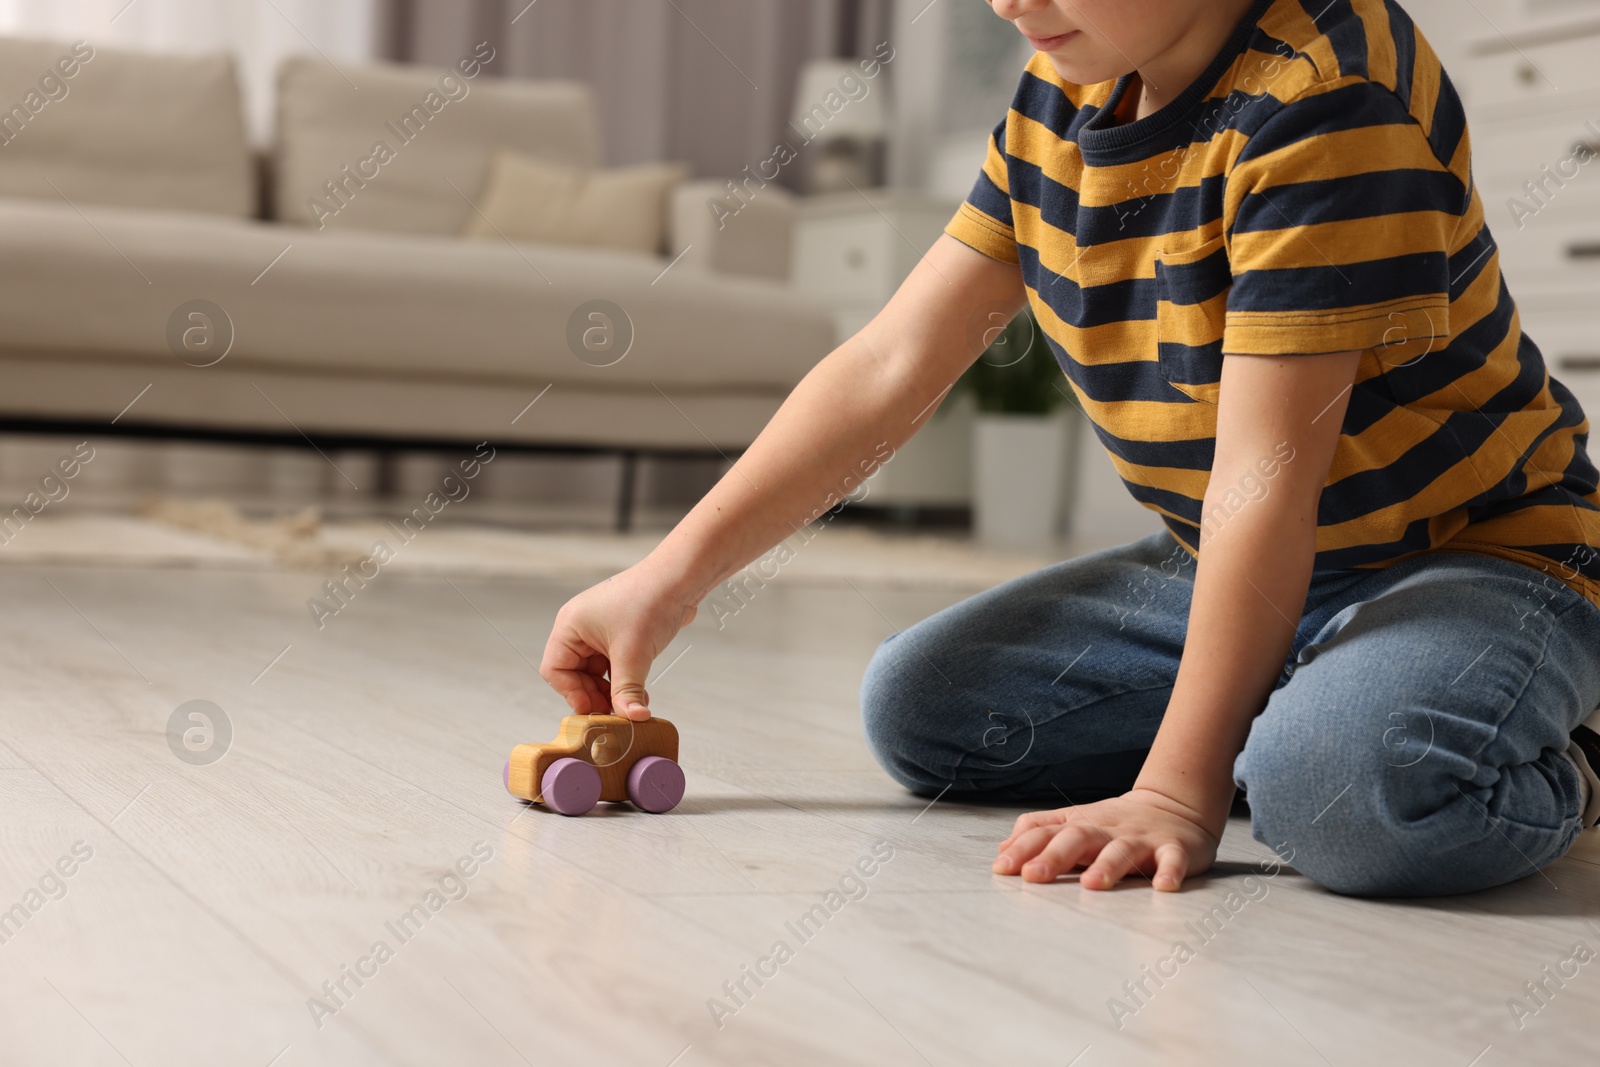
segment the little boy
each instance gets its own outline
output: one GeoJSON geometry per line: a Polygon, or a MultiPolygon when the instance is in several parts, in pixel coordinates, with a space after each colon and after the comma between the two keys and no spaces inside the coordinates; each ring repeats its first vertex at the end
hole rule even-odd
{"type": "Polygon", "coordinates": [[[1432,50],[1397,2],[1362,0],[990,0],[1037,49],[968,201],[882,314],[813,369],[732,471],[641,564],[575,598],[559,612],[541,671],[577,711],[647,716],[646,670],[711,588],[791,531],[883,440],[900,445],[979,352],[970,324],[1027,302],[1122,479],[1167,529],[1140,542],[1057,565],[967,600],[884,642],[862,686],[866,736],[888,772],[920,796],[1051,804],[1018,819],[993,867],[1041,882],[1081,868],[1080,885],[1103,890],[1136,873],[1166,891],[1211,865],[1237,789],[1246,793],[1254,836],[1338,893],[1409,896],[1460,893],[1511,882],[1562,856],[1600,817],[1600,542],[1600,499],[1584,413],[1522,332],[1475,189],[1463,109],[1432,50]]]}

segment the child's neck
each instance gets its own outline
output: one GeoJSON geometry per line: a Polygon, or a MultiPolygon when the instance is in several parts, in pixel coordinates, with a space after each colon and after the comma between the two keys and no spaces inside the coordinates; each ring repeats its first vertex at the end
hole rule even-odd
{"type": "Polygon", "coordinates": [[[1172,47],[1151,58],[1130,75],[1122,103],[1116,112],[1119,122],[1137,121],[1157,112],[1175,99],[1206,71],[1252,6],[1255,0],[1216,0],[1196,6],[1191,22],[1172,47]]]}

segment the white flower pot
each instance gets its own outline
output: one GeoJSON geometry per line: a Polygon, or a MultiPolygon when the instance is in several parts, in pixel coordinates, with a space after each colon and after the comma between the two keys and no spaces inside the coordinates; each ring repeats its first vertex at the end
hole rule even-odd
{"type": "Polygon", "coordinates": [[[976,418],[973,440],[973,497],[974,529],[977,540],[986,547],[1016,550],[1041,549],[1057,544],[1067,526],[1073,453],[1077,435],[1073,432],[1079,415],[1074,408],[1063,408],[1049,416],[981,414],[976,418]]]}
{"type": "Polygon", "coordinates": [[[891,461],[881,465],[868,481],[868,493],[860,502],[869,506],[922,508],[967,507],[972,504],[972,428],[977,409],[969,394],[948,397],[922,424],[912,439],[897,449],[891,461]]]}

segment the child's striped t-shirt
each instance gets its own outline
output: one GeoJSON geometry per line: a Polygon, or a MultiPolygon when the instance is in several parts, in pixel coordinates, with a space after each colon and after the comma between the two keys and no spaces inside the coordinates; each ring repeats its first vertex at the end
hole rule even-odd
{"type": "Polygon", "coordinates": [[[1539,348],[1523,333],[1472,178],[1468,132],[1462,105],[1431,48],[1399,4],[1373,0],[1258,0],[1206,73],[1171,104],[1141,121],[1117,122],[1127,79],[1096,85],[1065,83],[1042,53],[1030,62],[972,193],[946,231],[992,258],[1020,263],[1032,310],[1127,488],[1194,553],[1204,525],[1225,519],[1234,495],[1212,516],[1201,514],[1215,445],[1217,399],[1223,354],[1307,355],[1364,351],[1319,511],[1318,570],[1382,566],[1428,550],[1479,553],[1521,561],[1600,602],[1600,491],[1587,451],[1588,423],[1572,393],[1549,375],[1539,348]]]}

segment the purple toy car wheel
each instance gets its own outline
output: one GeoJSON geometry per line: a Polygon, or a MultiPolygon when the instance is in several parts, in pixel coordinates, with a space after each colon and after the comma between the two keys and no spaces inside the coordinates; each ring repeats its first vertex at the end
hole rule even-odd
{"type": "Polygon", "coordinates": [[[541,780],[541,798],[546,806],[564,815],[575,816],[586,814],[598,803],[602,788],[600,774],[594,766],[580,759],[568,757],[554,761],[546,770],[541,780]]]}
{"type": "Polygon", "coordinates": [[[685,792],[685,776],[680,766],[673,760],[658,756],[647,756],[639,760],[630,768],[627,778],[627,788],[630,801],[642,810],[653,813],[662,813],[670,810],[680,802],[685,792]]]}

